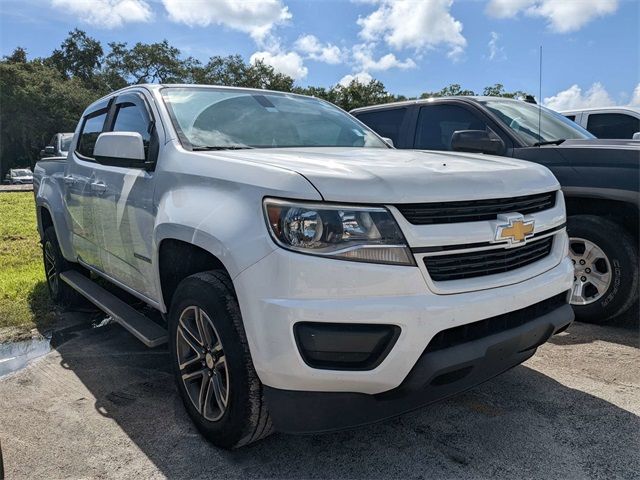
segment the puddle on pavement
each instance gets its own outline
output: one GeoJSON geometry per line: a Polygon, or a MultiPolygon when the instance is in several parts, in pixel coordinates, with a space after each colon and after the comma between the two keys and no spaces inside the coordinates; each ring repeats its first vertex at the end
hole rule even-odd
{"type": "Polygon", "coordinates": [[[0,344],[0,378],[6,375],[22,368],[28,364],[28,362],[45,354],[51,350],[51,340],[46,338],[41,339],[35,339],[12,343],[0,344]]]}
{"type": "Polygon", "coordinates": [[[90,323],[84,323],[72,326],[52,333],[42,338],[31,339],[25,341],[6,343],[0,344],[0,379],[4,376],[17,371],[27,366],[29,362],[50,352],[72,338],[78,335],[78,332],[85,330],[103,327],[113,322],[110,317],[102,317],[90,323]]]}

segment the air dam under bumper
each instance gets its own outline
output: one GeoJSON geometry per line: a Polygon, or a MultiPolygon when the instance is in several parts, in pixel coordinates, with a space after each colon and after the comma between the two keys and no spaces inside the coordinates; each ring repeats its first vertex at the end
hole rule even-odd
{"type": "Polygon", "coordinates": [[[529,321],[517,327],[452,347],[433,351],[426,350],[400,386],[392,390],[374,395],[359,393],[337,392],[318,392],[285,390],[264,386],[264,393],[275,429],[282,432],[295,433],[317,433],[355,427],[387,419],[464,391],[481,383],[521,363],[531,357],[538,347],[554,334],[564,330],[573,320],[573,311],[569,305],[563,305],[554,310],[529,321]]]}

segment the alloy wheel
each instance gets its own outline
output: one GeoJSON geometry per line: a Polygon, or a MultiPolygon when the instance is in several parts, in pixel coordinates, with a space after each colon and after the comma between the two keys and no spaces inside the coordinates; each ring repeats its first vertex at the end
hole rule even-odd
{"type": "Polygon", "coordinates": [[[54,247],[50,241],[47,241],[44,246],[44,258],[45,274],[52,296],[55,297],[58,295],[59,283],[59,278],[58,273],[56,267],[54,247]]]}
{"type": "Polygon", "coordinates": [[[569,238],[569,253],[574,265],[574,282],[572,290],[570,303],[573,305],[588,305],[600,299],[608,289],[611,283],[612,276],[611,265],[604,251],[594,243],[586,239],[575,237],[569,238]]]}
{"type": "Polygon", "coordinates": [[[182,311],[179,318],[176,339],[176,346],[178,365],[182,381],[186,391],[193,405],[204,418],[210,421],[217,421],[223,416],[228,407],[229,397],[229,373],[221,340],[210,318],[204,310],[197,306],[189,306],[182,311]]]}

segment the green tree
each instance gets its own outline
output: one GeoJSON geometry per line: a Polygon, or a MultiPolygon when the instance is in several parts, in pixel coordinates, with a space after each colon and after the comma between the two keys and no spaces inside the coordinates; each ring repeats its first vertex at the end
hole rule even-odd
{"type": "Polygon", "coordinates": [[[110,51],[105,60],[105,77],[110,83],[110,88],[118,88],[130,84],[152,83],[156,82],[165,83],[181,83],[185,81],[195,61],[190,58],[182,59],[178,48],[170,46],[167,40],[158,43],[146,44],[138,42],[132,48],[128,48],[126,43],[109,42],[110,51]]]}
{"type": "Polygon", "coordinates": [[[484,96],[491,96],[511,98],[524,98],[528,96],[527,93],[519,90],[512,92],[507,92],[502,84],[497,83],[492,86],[488,86],[484,88],[483,93],[484,96]]]}
{"type": "Polygon", "coordinates": [[[471,90],[464,89],[458,84],[451,84],[448,86],[443,88],[439,91],[435,92],[425,92],[420,95],[420,99],[437,97],[460,96],[472,96],[477,94],[471,90]]]}
{"type": "Polygon", "coordinates": [[[205,65],[195,62],[191,63],[191,70],[189,79],[190,83],[217,85],[222,85],[275,90],[288,92],[293,89],[294,81],[291,77],[275,71],[273,67],[259,61],[252,64],[245,63],[240,54],[226,57],[218,56],[211,57],[205,65]]]}
{"type": "Polygon", "coordinates": [[[85,83],[90,84],[99,73],[104,57],[103,49],[99,41],[90,37],[83,31],[76,28],[70,32],[68,37],[64,40],[59,49],[55,49],[49,58],[45,59],[45,63],[55,68],[63,75],[67,78],[77,78],[81,80],[85,83]]]}
{"type": "Polygon", "coordinates": [[[336,104],[338,103],[338,92],[335,87],[331,88],[309,86],[307,87],[299,87],[297,86],[292,89],[293,92],[298,94],[310,96],[322,99],[330,102],[336,104]]]}
{"type": "Polygon", "coordinates": [[[21,47],[17,47],[12,53],[11,55],[5,56],[3,58],[4,61],[8,63],[27,63],[27,53],[25,49],[21,47]]]}
{"type": "Polygon", "coordinates": [[[0,64],[0,146],[0,175],[4,175],[7,169],[16,166],[30,166],[36,161],[40,150],[55,132],[74,131],[77,122],[86,106],[96,100],[100,94],[90,89],[78,78],[66,79],[58,70],[39,61],[23,62],[14,62],[3,60],[0,64]]]}
{"type": "Polygon", "coordinates": [[[367,83],[363,83],[354,78],[348,85],[337,85],[331,89],[330,97],[329,101],[331,101],[346,111],[363,106],[380,104],[394,101],[395,97],[388,93],[383,83],[377,80],[372,80],[367,83]]]}

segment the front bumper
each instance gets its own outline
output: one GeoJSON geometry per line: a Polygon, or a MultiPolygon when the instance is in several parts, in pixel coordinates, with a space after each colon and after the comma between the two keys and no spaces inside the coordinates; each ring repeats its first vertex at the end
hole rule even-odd
{"type": "Polygon", "coordinates": [[[262,383],[274,389],[313,392],[343,392],[373,395],[397,389],[408,376],[433,338],[441,331],[515,311],[546,300],[570,289],[573,282],[573,265],[567,257],[552,268],[525,281],[496,288],[448,295],[436,294],[430,291],[418,268],[370,264],[319,258],[278,249],[234,278],[234,284],[238,297],[253,364],[262,383]],[[334,370],[311,368],[304,360],[295,341],[294,326],[299,322],[316,322],[381,325],[395,325],[401,329],[393,347],[382,361],[370,370],[334,370]]]}
{"type": "Polygon", "coordinates": [[[355,427],[387,419],[448,397],[473,387],[525,361],[535,353],[537,347],[554,334],[565,329],[573,319],[573,312],[570,306],[565,304],[518,327],[450,348],[434,351],[425,351],[400,386],[390,391],[375,395],[345,392],[314,392],[285,390],[265,387],[264,392],[275,430],[291,433],[306,433],[323,432],[355,427]]]}

